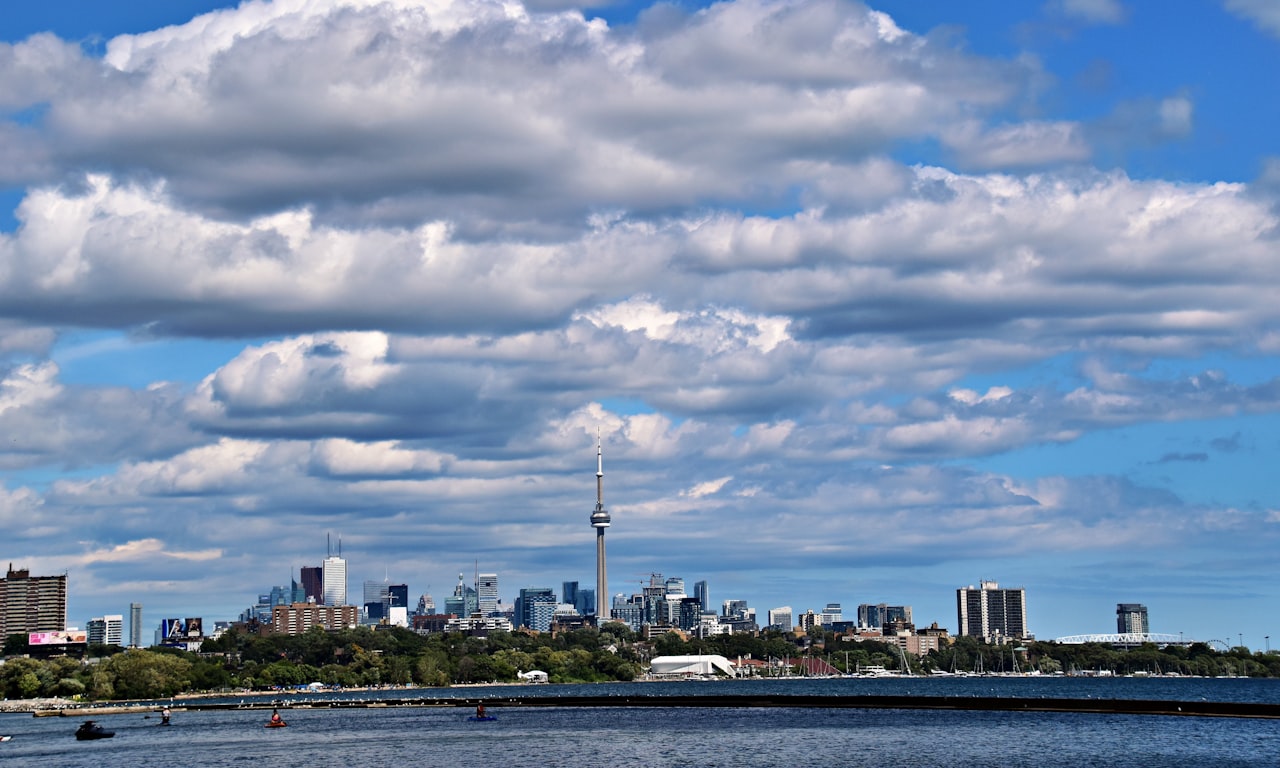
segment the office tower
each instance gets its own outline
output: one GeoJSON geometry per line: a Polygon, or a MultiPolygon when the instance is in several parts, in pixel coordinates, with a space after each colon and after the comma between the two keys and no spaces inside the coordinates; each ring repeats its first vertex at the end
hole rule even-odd
{"type": "Polygon", "coordinates": [[[666,586],[661,574],[651,573],[648,586],[642,586],[643,623],[656,625],[669,623],[669,616],[667,608],[666,591],[666,586]]]}
{"type": "MultiPolygon", "coordinates": [[[[591,525],[596,531],[596,549],[597,569],[596,594],[603,597],[608,595],[605,552],[605,529],[611,525],[611,519],[602,502],[602,443],[598,431],[597,494],[597,503],[590,519],[591,525]]],[[[599,626],[610,619],[610,609],[607,600],[599,599],[597,606],[596,624],[599,626]]]]}
{"type": "Polygon", "coordinates": [[[325,558],[322,565],[323,587],[323,604],[330,606],[342,606],[347,604],[347,561],[341,557],[332,555],[325,558]]]}
{"type": "Polygon", "coordinates": [[[825,626],[829,626],[842,621],[842,607],[840,603],[828,603],[821,613],[820,623],[825,626]]]}
{"type": "Polygon", "coordinates": [[[302,602],[313,601],[322,605],[324,601],[323,580],[323,568],[318,566],[303,566],[301,570],[301,583],[304,594],[302,602]]]}
{"type": "Polygon", "coordinates": [[[1001,589],[996,581],[981,581],[979,590],[969,586],[957,590],[958,627],[960,636],[980,637],[987,642],[1027,637],[1025,590],[1021,588],[1001,589]]]}
{"type": "Polygon", "coordinates": [[[498,612],[498,578],[496,573],[478,574],[476,589],[479,612],[484,616],[490,616],[498,612]]]}
{"type": "Polygon", "coordinates": [[[0,580],[0,641],[12,634],[26,634],[32,632],[62,631],[66,630],[67,576],[32,577],[27,569],[15,570],[10,563],[5,580],[0,580]]]}
{"type": "Polygon", "coordinates": [[[1116,608],[1117,622],[1117,632],[1123,634],[1145,634],[1150,633],[1147,606],[1139,604],[1119,603],[1116,608]]]}
{"type": "Polygon", "coordinates": [[[120,646],[123,641],[123,615],[107,615],[102,617],[91,618],[86,625],[87,642],[91,645],[109,645],[120,646]]]}
{"type": "Polygon", "coordinates": [[[142,639],[142,604],[138,603],[131,603],[130,608],[130,647],[135,648],[141,647],[142,639]]]}
{"type": "Polygon", "coordinates": [[[517,612],[517,625],[539,631],[548,631],[557,605],[557,599],[552,589],[548,587],[521,588],[516,608],[517,612]]]}
{"type": "Polygon", "coordinates": [[[478,599],[475,589],[466,585],[464,581],[464,575],[459,573],[458,582],[452,595],[445,598],[445,613],[465,618],[469,617],[478,610],[478,599]]]}
{"type": "Polygon", "coordinates": [[[728,618],[741,618],[745,617],[748,610],[748,603],[744,600],[725,600],[722,604],[722,616],[728,618]]]}
{"type": "Polygon", "coordinates": [[[367,579],[363,584],[363,596],[362,605],[366,616],[373,624],[386,617],[387,587],[387,582],[380,582],[367,579]]]}
{"type": "Polygon", "coordinates": [[[425,593],[419,597],[417,614],[423,616],[436,614],[436,606],[433,598],[429,593],[425,593]]]}
{"type": "Polygon", "coordinates": [[[778,608],[768,610],[768,623],[769,627],[783,631],[788,632],[792,630],[792,609],[789,605],[778,608]]]}
{"type": "Polygon", "coordinates": [[[561,601],[567,604],[574,605],[581,615],[589,615],[581,611],[581,606],[579,600],[579,583],[576,581],[566,581],[562,582],[561,601]]]}
{"type": "Polygon", "coordinates": [[[685,587],[683,578],[677,577],[669,577],[664,581],[667,595],[685,596],[685,587]]]}
{"type": "Polygon", "coordinates": [[[408,609],[409,593],[407,584],[390,584],[387,589],[388,608],[403,608],[408,609]]]}
{"type": "Polygon", "coordinates": [[[709,596],[708,582],[704,580],[700,580],[694,584],[694,595],[698,600],[701,607],[701,611],[705,613],[712,611],[709,596]]]}
{"type": "Polygon", "coordinates": [[[585,616],[591,616],[596,614],[596,607],[597,603],[595,590],[592,588],[583,588],[578,590],[578,600],[575,604],[580,615],[585,616]]]}

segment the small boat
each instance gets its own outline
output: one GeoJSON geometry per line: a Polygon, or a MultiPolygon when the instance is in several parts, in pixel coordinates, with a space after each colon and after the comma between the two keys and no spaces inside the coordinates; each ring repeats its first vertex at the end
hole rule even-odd
{"type": "Polygon", "coordinates": [[[78,740],[91,740],[107,738],[111,738],[115,735],[113,731],[108,731],[100,725],[91,720],[87,720],[75,731],[75,738],[78,740]]]}
{"type": "Polygon", "coordinates": [[[11,740],[13,736],[7,735],[0,735],[0,742],[7,742],[11,740]]]}
{"type": "Polygon", "coordinates": [[[270,728],[280,728],[287,727],[287,723],[281,719],[276,721],[268,721],[263,727],[270,728]]]}

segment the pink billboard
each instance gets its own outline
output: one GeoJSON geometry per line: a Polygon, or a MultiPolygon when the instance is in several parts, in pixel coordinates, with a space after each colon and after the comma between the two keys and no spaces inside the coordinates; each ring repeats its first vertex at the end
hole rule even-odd
{"type": "Polygon", "coordinates": [[[82,644],[87,643],[87,635],[85,631],[79,630],[59,631],[35,632],[29,633],[28,644],[32,646],[41,645],[49,645],[82,644]]]}

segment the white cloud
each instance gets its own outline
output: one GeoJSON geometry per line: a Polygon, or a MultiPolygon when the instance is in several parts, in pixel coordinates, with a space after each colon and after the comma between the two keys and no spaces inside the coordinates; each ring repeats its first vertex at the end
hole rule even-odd
{"type": "Polygon", "coordinates": [[[1053,0],[1048,6],[1065,15],[1078,18],[1091,23],[1118,24],[1125,20],[1127,14],[1123,5],[1117,0],[1053,0]]]}
{"type": "Polygon", "coordinates": [[[1270,0],[1224,0],[1225,7],[1240,16],[1252,21],[1265,31],[1280,38],[1280,6],[1270,0]]]}

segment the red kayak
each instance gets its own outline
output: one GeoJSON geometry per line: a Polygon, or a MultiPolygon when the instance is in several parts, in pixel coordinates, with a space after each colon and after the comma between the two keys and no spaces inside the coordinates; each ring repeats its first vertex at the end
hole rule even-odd
{"type": "Polygon", "coordinates": [[[279,728],[286,727],[287,723],[282,720],[278,721],[270,721],[263,726],[269,728],[279,728]]]}

